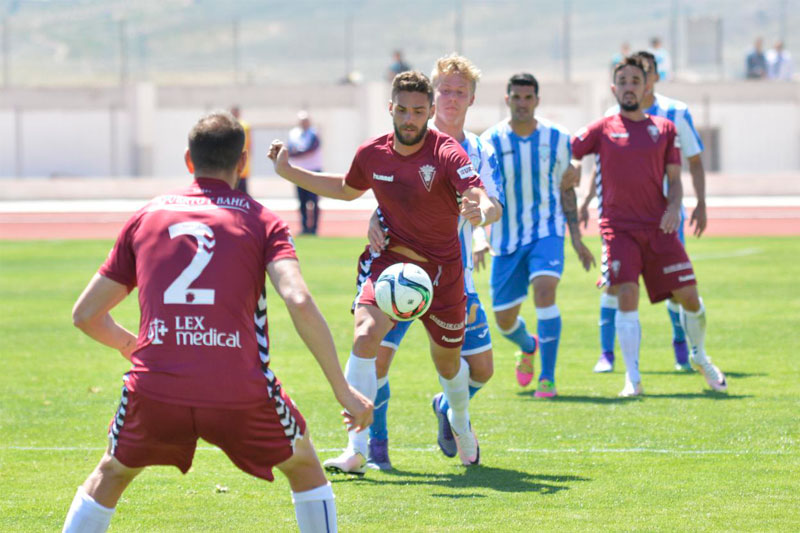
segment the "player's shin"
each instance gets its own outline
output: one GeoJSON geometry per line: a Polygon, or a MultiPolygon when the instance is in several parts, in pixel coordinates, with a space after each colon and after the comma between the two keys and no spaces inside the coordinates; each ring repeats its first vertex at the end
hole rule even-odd
{"type": "Polygon", "coordinates": [[[685,332],[682,326],[680,317],[681,313],[681,308],[680,304],[668,299],[666,304],[668,312],[673,329],[673,341],[677,342],[681,342],[685,341],[685,332]]]}
{"type": "Polygon", "coordinates": [[[561,331],[561,318],[559,308],[555,305],[543,308],[536,308],[537,316],[537,331],[539,338],[541,359],[542,365],[540,379],[547,379],[553,382],[555,381],[554,375],[558,348],[561,331]]]}
{"type": "Polygon", "coordinates": [[[641,377],[639,371],[639,356],[641,337],[641,329],[639,320],[638,311],[618,311],[616,314],[615,325],[623,357],[625,362],[627,375],[630,382],[634,385],[641,382],[641,377]]]}
{"type": "MultiPolygon", "coordinates": [[[[374,403],[377,390],[377,379],[375,367],[376,358],[363,358],[351,353],[345,368],[345,377],[348,383],[365,396],[374,403]]],[[[368,440],[368,431],[357,432],[352,430],[348,433],[349,444],[348,448],[353,451],[361,453],[365,457],[367,456],[368,440]]]]}
{"type": "Polygon", "coordinates": [[[332,533],[337,531],[337,516],[333,493],[330,483],[307,491],[299,492],[292,492],[292,497],[299,529],[301,533],[332,533]]]}
{"type": "Polygon", "coordinates": [[[522,351],[526,353],[532,353],[535,349],[535,342],[527,330],[525,320],[521,317],[517,317],[517,320],[514,326],[509,330],[500,330],[504,337],[519,346],[522,351]]]}
{"type": "Polygon", "coordinates": [[[62,533],[104,533],[108,528],[111,520],[115,511],[115,508],[107,508],[99,504],[90,496],[89,496],[81,485],[78,489],[68,512],[62,531],[62,533]]]}
{"type": "Polygon", "coordinates": [[[704,346],[704,342],[706,329],[706,319],[705,308],[701,298],[700,303],[700,308],[694,313],[681,308],[681,321],[692,348],[694,361],[698,363],[706,362],[707,357],[704,346]]]}
{"type": "MultiPolygon", "coordinates": [[[[468,387],[469,397],[470,401],[484,385],[485,386],[486,382],[480,382],[473,379],[469,378],[468,383],[468,387]]],[[[446,414],[450,408],[448,401],[446,396],[444,396],[441,401],[439,405],[439,409],[446,414]]],[[[462,358],[462,365],[469,364],[466,358],[462,358]]]]}
{"type": "Polygon", "coordinates": [[[618,300],[616,296],[603,293],[600,299],[600,319],[599,323],[600,333],[601,350],[605,354],[613,355],[616,335],[615,318],[618,307],[618,300]]]}
{"type": "Polygon", "coordinates": [[[460,367],[458,371],[452,379],[446,379],[440,375],[439,380],[443,388],[444,394],[450,407],[449,419],[452,426],[456,433],[463,434],[469,432],[469,415],[468,411],[469,399],[469,373],[468,366],[459,358],[460,367]]]}

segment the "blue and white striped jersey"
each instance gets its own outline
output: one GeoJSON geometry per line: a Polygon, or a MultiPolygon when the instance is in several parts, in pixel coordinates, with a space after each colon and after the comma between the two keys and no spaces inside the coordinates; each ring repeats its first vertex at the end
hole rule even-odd
{"type": "Polygon", "coordinates": [[[492,145],[497,155],[506,201],[502,219],[492,225],[490,244],[495,255],[507,255],[526,245],[544,237],[565,235],[565,221],[560,200],[560,183],[571,157],[570,133],[561,126],[537,117],[538,124],[536,129],[529,137],[521,138],[513,132],[508,121],[504,120],[483,133],[481,137],[492,145]]]}
{"type": "MultiPolygon", "coordinates": [[[[701,139],[694,126],[691,114],[686,103],[655,93],[653,105],[644,111],[648,114],[666,118],[675,124],[680,142],[681,152],[687,157],[692,157],[699,154],[704,151],[704,146],[701,139]]],[[[618,105],[614,105],[606,111],[605,116],[611,116],[619,113],[620,109],[618,105]]]]}
{"type": "MultiPolygon", "coordinates": [[[[496,198],[501,205],[505,204],[504,190],[498,166],[497,158],[491,145],[473,133],[465,131],[465,139],[461,144],[479,175],[489,198],[496,198]]],[[[472,255],[473,241],[473,226],[461,216],[459,222],[459,233],[465,276],[465,290],[469,293],[475,293],[476,291],[472,274],[474,268],[472,255]]]]}

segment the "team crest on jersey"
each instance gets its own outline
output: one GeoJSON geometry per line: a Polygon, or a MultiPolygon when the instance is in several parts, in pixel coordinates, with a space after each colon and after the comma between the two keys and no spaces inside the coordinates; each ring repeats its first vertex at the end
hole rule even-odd
{"type": "Polygon", "coordinates": [[[655,144],[657,142],[660,134],[657,126],[652,124],[647,127],[647,129],[648,133],[655,144]]]}
{"type": "Polygon", "coordinates": [[[620,267],[621,269],[621,264],[619,260],[613,260],[611,263],[611,269],[615,277],[619,275],[620,267]]]}
{"type": "Polygon", "coordinates": [[[434,166],[430,165],[425,165],[419,168],[419,174],[428,192],[430,192],[433,180],[435,176],[436,170],[434,166]]]}

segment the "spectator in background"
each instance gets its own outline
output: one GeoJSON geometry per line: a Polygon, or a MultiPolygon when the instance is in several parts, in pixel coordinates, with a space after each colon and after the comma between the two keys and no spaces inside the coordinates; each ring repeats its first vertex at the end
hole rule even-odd
{"type": "Polygon", "coordinates": [[[672,70],[671,57],[668,51],[663,46],[660,37],[653,37],[650,42],[651,46],[648,51],[655,56],[658,67],[658,73],[661,81],[672,81],[672,70]]]}
{"type": "Polygon", "coordinates": [[[778,40],[773,49],[768,50],[765,55],[767,67],[767,78],[775,80],[791,80],[793,75],[793,61],[790,53],[784,49],[784,44],[782,40],[778,40]]]}
{"type": "MultiPolygon", "coordinates": [[[[315,172],[322,172],[322,156],[319,137],[315,128],[311,126],[310,117],[306,111],[299,111],[297,115],[298,125],[290,130],[287,143],[291,165],[315,172]]],[[[297,193],[300,205],[300,210],[302,225],[302,234],[315,235],[317,231],[319,215],[318,195],[307,190],[297,185],[297,193]]]]}
{"type": "Polygon", "coordinates": [[[251,127],[249,123],[241,119],[241,112],[239,106],[234,106],[230,109],[230,113],[238,120],[245,132],[245,143],[244,148],[248,154],[247,160],[245,165],[241,170],[237,187],[238,190],[246,194],[248,193],[248,188],[247,184],[250,173],[250,162],[252,155],[252,146],[251,127]]]}
{"type": "Polygon", "coordinates": [[[611,63],[611,71],[613,72],[614,68],[625,59],[625,57],[629,56],[631,52],[630,44],[626,41],[621,44],[620,51],[612,56],[611,63]]]}
{"type": "Polygon", "coordinates": [[[395,76],[400,73],[411,70],[413,68],[405,60],[403,56],[403,52],[397,48],[393,53],[393,63],[389,67],[387,73],[387,81],[392,82],[395,76]]]}
{"type": "Polygon", "coordinates": [[[751,79],[763,79],[767,77],[767,64],[766,57],[763,51],[763,39],[759,37],[754,41],[753,50],[746,56],[746,78],[751,79]]]}

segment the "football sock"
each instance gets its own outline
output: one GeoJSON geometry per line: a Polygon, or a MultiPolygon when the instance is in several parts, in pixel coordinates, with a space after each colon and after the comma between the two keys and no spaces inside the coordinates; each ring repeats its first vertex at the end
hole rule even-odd
{"type": "Polygon", "coordinates": [[[468,411],[469,399],[469,373],[468,366],[459,359],[460,366],[458,371],[452,379],[446,379],[440,375],[439,380],[443,388],[445,397],[450,407],[448,415],[448,418],[456,433],[463,434],[469,430],[469,415],[468,411]]]}
{"type": "Polygon", "coordinates": [[[635,384],[640,382],[641,378],[638,365],[641,335],[641,330],[639,320],[638,311],[629,311],[627,312],[619,311],[616,313],[615,324],[624,361],[626,366],[626,372],[630,381],[635,384]]]}
{"type": "Polygon", "coordinates": [[[390,389],[388,376],[377,379],[377,392],[375,397],[373,417],[373,422],[369,430],[369,435],[370,439],[382,440],[386,440],[388,436],[387,418],[388,404],[390,397],[390,389]]]}
{"type": "Polygon", "coordinates": [[[292,499],[295,509],[298,526],[301,533],[332,533],[338,531],[337,522],[337,516],[333,492],[329,481],[327,484],[307,491],[299,492],[292,492],[292,499]]]}
{"type": "Polygon", "coordinates": [[[692,357],[696,362],[701,363],[705,362],[707,358],[704,346],[704,342],[706,327],[706,317],[705,308],[701,298],[700,305],[700,309],[696,312],[691,312],[681,308],[681,319],[683,326],[692,348],[692,357]]]}
{"type": "MultiPolygon", "coordinates": [[[[476,381],[470,378],[468,382],[469,399],[471,400],[475,395],[486,383],[476,381]]],[[[440,412],[447,414],[447,412],[450,408],[446,395],[443,395],[439,405],[440,412]]],[[[462,365],[465,361],[462,357],[462,365]]]]}
{"type": "Polygon", "coordinates": [[[673,342],[684,342],[686,338],[684,330],[681,324],[680,314],[681,308],[680,304],[667,299],[667,308],[673,330],[673,342]]]}
{"type": "Polygon", "coordinates": [[[505,331],[499,328],[502,335],[520,347],[523,352],[530,353],[534,351],[535,347],[535,343],[533,339],[526,329],[526,324],[523,318],[518,316],[516,324],[509,330],[505,331]]]}
{"type": "MultiPolygon", "coordinates": [[[[347,382],[367,398],[374,403],[377,390],[377,379],[375,366],[376,362],[376,358],[365,358],[359,357],[351,353],[345,368],[345,375],[347,382]]],[[[349,442],[348,449],[360,453],[365,457],[367,456],[368,440],[368,432],[358,432],[351,430],[348,434],[348,438],[349,442]]]]}
{"type": "Polygon", "coordinates": [[[108,508],[99,504],[90,496],[86,492],[84,488],[80,486],[77,491],[69,510],[61,533],[104,533],[108,528],[115,510],[114,508],[108,508]]]}
{"type": "Polygon", "coordinates": [[[617,312],[618,304],[618,300],[616,296],[603,293],[600,299],[600,319],[599,324],[601,349],[603,353],[614,353],[616,331],[615,324],[615,316],[617,312]]]}
{"type": "Polygon", "coordinates": [[[539,380],[548,379],[551,381],[556,381],[556,358],[558,355],[558,342],[561,337],[561,315],[556,304],[549,307],[536,307],[536,316],[537,320],[536,331],[539,335],[539,351],[542,362],[542,371],[539,375],[539,380]]]}

